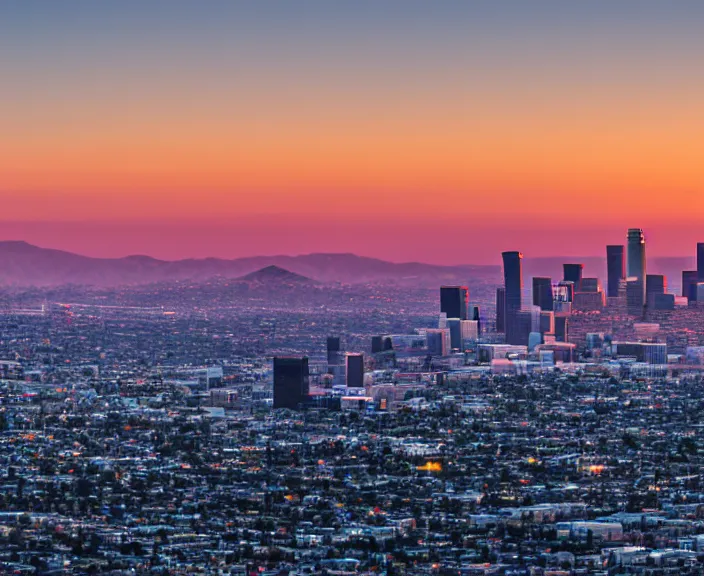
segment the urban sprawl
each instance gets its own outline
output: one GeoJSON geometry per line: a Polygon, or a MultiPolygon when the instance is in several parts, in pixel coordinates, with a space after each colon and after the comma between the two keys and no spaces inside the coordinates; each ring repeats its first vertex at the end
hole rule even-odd
{"type": "Polygon", "coordinates": [[[503,278],[466,279],[468,286],[411,287],[407,284],[321,284],[281,269],[263,269],[241,281],[219,278],[104,289],[94,287],[8,288],[0,299],[0,573],[36,575],[88,574],[385,575],[423,574],[445,576],[704,575],[704,243],[697,246],[697,270],[683,271],[677,295],[669,291],[666,276],[647,273],[645,236],[640,229],[630,229],[626,244],[606,248],[606,278],[585,277],[583,264],[566,262],[560,279],[534,275],[525,287],[521,252],[503,252],[503,278]]]}

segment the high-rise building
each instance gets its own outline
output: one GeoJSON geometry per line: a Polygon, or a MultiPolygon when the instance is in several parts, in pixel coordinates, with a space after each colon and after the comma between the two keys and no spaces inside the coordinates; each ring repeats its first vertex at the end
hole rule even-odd
{"type": "Polygon", "coordinates": [[[627,275],[628,279],[635,279],[639,281],[643,291],[643,301],[645,297],[646,257],[645,240],[642,229],[633,228],[628,230],[628,244],[627,275]]]}
{"type": "Polygon", "coordinates": [[[627,280],[626,294],[627,300],[627,311],[630,316],[642,316],[645,303],[644,299],[645,297],[644,282],[635,277],[629,277],[627,280]]]}
{"type": "Polygon", "coordinates": [[[516,311],[521,309],[523,283],[522,270],[522,261],[523,255],[519,252],[511,251],[502,253],[504,273],[505,303],[505,309],[508,316],[509,312],[516,311]]]}
{"type": "Polygon", "coordinates": [[[452,318],[447,320],[447,328],[450,333],[450,342],[452,350],[461,350],[463,346],[462,341],[462,322],[467,322],[467,320],[461,320],[458,318],[452,318]]]}
{"type": "Polygon", "coordinates": [[[522,261],[523,255],[519,252],[511,251],[502,253],[504,273],[505,303],[505,324],[506,342],[510,344],[523,344],[527,343],[527,336],[524,343],[522,335],[522,324],[516,323],[516,314],[521,310],[523,281],[522,274],[522,261]]]}
{"type": "Polygon", "coordinates": [[[659,295],[665,294],[667,287],[666,277],[662,275],[646,274],[646,304],[649,308],[654,309],[656,296],[659,295]]]}
{"type": "Polygon", "coordinates": [[[702,242],[697,244],[697,272],[699,281],[704,281],[704,242],[702,242]]]}
{"type": "Polygon", "coordinates": [[[346,379],[348,388],[364,388],[364,376],[365,370],[364,359],[364,355],[360,353],[348,353],[346,356],[346,379]]]}
{"type": "Polygon", "coordinates": [[[507,315],[506,320],[506,343],[515,345],[527,346],[531,332],[538,331],[534,329],[534,313],[530,310],[515,310],[512,315],[507,315]]]}
{"type": "Polygon", "coordinates": [[[505,288],[499,287],[496,291],[496,331],[500,333],[505,332],[505,288]]]}
{"type": "Polygon", "coordinates": [[[695,271],[682,271],[682,296],[688,298],[692,302],[697,301],[696,286],[698,282],[698,271],[694,270],[695,271]]]}
{"type": "Polygon", "coordinates": [[[338,337],[327,337],[327,360],[328,366],[332,366],[341,364],[341,339],[338,337]]]}
{"type": "Polygon", "coordinates": [[[547,277],[533,277],[532,284],[532,289],[533,305],[538,306],[544,311],[553,311],[553,291],[551,278],[547,277]]]}
{"type": "Polygon", "coordinates": [[[610,245],[606,247],[607,251],[607,296],[610,298],[616,298],[619,294],[619,281],[626,279],[625,268],[624,245],[610,245]]]}
{"type": "Polygon", "coordinates": [[[273,397],[273,407],[295,409],[307,400],[309,393],[309,373],[308,358],[275,357],[273,361],[274,374],[273,397]]]}
{"type": "Polygon", "coordinates": [[[563,264],[563,280],[566,281],[573,282],[574,286],[575,292],[581,291],[581,287],[583,275],[583,271],[584,265],[580,263],[573,263],[571,264],[563,264]]]}
{"type": "Polygon", "coordinates": [[[461,320],[468,320],[468,313],[469,291],[466,286],[441,286],[440,291],[440,301],[441,313],[445,313],[448,318],[457,318],[461,320]]]}

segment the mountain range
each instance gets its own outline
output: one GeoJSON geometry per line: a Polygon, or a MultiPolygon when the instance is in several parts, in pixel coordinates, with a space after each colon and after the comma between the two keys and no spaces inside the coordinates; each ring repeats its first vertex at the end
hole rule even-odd
{"type": "MultiPolygon", "coordinates": [[[[132,285],[181,280],[198,281],[214,277],[237,279],[247,282],[283,282],[295,283],[310,280],[322,283],[348,283],[391,282],[404,285],[435,286],[445,283],[501,282],[501,269],[500,265],[465,265],[447,266],[414,262],[396,263],[349,253],[318,253],[296,256],[256,256],[229,260],[213,258],[167,261],[140,255],[117,258],[95,258],[64,251],[40,247],[21,241],[1,241],[0,246],[0,285],[41,286],[76,284],[102,286],[132,285]]],[[[596,257],[582,258],[551,257],[524,259],[524,274],[527,281],[531,276],[544,275],[557,279],[561,278],[563,262],[584,262],[586,276],[600,276],[605,282],[605,259],[596,257]]],[[[680,272],[693,266],[693,258],[649,258],[649,272],[667,274],[672,280],[673,285],[679,285],[680,272]]]]}

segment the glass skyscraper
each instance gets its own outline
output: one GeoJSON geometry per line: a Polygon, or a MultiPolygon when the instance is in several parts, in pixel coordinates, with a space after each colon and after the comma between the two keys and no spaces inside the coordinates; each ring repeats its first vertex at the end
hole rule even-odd
{"type": "MultiPolygon", "coordinates": [[[[642,229],[633,228],[628,230],[628,245],[627,274],[629,282],[637,281],[639,287],[642,293],[640,300],[642,304],[645,304],[645,290],[646,262],[645,241],[642,229]]],[[[632,293],[636,290],[633,286],[632,293]]]]}

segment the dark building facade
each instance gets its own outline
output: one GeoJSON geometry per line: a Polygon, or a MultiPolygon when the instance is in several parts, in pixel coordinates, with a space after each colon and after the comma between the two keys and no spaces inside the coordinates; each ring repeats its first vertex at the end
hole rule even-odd
{"type": "Polygon", "coordinates": [[[339,365],[341,356],[341,339],[338,337],[327,337],[327,362],[329,366],[334,365],[339,365]]]}
{"type": "Polygon", "coordinates": [[[499,287],[496,292],[496,331],[501,333],[505,332],[505,288],[499,287]]]}
{"type": "Polygon", "coordinates": [[[675,310],[675,298],[674,294],[669,294],[665,293],[663,294],[656,294],[653,299],[653,303],[652,307],[656,310],[675,310]]]}
{"type": "Polygon", "coordinates": [[[441,313],[445,313],[448,318],[457,318],[461,320],[468,320],[469,289],[465,286],[442,286],[440,289],[440,303],[441,313]]]}
{"type": "Polygon", "coordinates": [[[704,281],[704,242],[697,244],[697,273],[699,282],[704,281]]]}
{"type": "Polygon", "coordinates": [[[655,308],[655,299],[657,295],[665,294],[667,287],[666,277],[662,275],[647,274],[646,279],[646,305],[650,308],[655,308]]]}
{"type": "Polygon", "coordinates": [[[273,400],[273,406],[275,409],[280,408],[296,409],[308,399],[309,391],[309,373],[308,358],[275,357],[273,361],[274,373],[273,400]]]}
{"type": "Polygon", "coordinates": [[[550,311],[541,311],[540,316],[540,331],[542,335],[549,334],[554,334],[555,330],[555,319],[554,312],[550,311]]]}
{"type": "Polygon", "coordinates": [[[627,311],[629,315],[640,317],[643,315],[643,310],[645,303],[645,297],[644,282],[636,278],[629,278],[627,281],[626,293],[627,301],[627,311]]]}
{"type": "Polygon", "coordinates": [[[519,252],[503,252],[502,255],[504,271],[505,309],[506,313],[521,310],[523,281],[522,272],[522,263],[523,255],[519,252]]]}
{"type": "Polygon", "coordinates": [[[481,335],[482,331],[482,324],[480,310],[479,306],[475,305],[470,307],[470,319],[477,322],[477,327],[478,335],[481,335]]]}
{"type": "Polygon", "coordinates": [[[569,337],[568,330],[569,320],[568,315],[564,314],[556,314],[554,319],[555,333],[555,337],[556,341],[563,342],[569,342],[569,337]]]}
{"type": "Polygon", "coordinates": [[[553,291],[551,278],[545,277],[533,277],[532,284],[533,305],[539,306],[542,311],[553,311],[553,291]]]}
{"type": "Polygon", "coordinates": [[[638,280],[642,292],[641,301],[645,302],[646,261],[646,252],[644,235],[642,230],[633,228],[628,230],[628,248],[627,271],[627,276],[629,280],[633,278],[638,280]]]}
{"type": "Polygon", "coordinates": [[[570,281],[574,283],[575,291],[577,292],[581,291],[581,287],[583,275],[583,271],[584,265],[580,263],[571,263],[567,264],[563,264],[563,281],[570,281]]]}
{"type": "Polygon", "coordinates": [[[356,354],[349,353],[346,357],[346,377],[347,387],[352,388],[362,388],[364,385],[364,374],[365,370],[364,363],[364,355],[360,353],[356,354]]]}
{"type": "Polygon", "coordinates": [[[523,255],[519,252],[511,251],[502,253],[504,272],[505,304],[505,326],[506,342],[510,344],[522,344],[523,339],[521,326],[523,324],[517,320],[517,313],[521,310],[522,304],[522,290],[523,286],[522,267],[522,261],[523,255]]]}
{"type": "Polygon", "coordinates": [[[580,292],[591,293],[596,293],[602,291],[602,286],[599,278],[594,277],[590,277],[584,278],[583,276],[581,283],[581,288],[580,292]]]}
{"type": "Polygon", "coordinates": [[[506,322],[506,342],[513,345],[528,346],[530,334],[533,329],[533,316],[530,310],[516,310],[511,315],[507,315],[506,322]]]}
{"type": "Polygon", "coordinates": [[[625,279],[625,249],[623,245],[610,245],[606,247],[607,251],[607,296],[611,298],[615,298],[619,296],[619,284],[621,280],[625,279]]]}
{"type": "Polygon", "coordinates": [[[697,291],[698,275],[698,271],[682,271],[682,296],[686,297],[692,302],[697,300],[697,291]]]}

